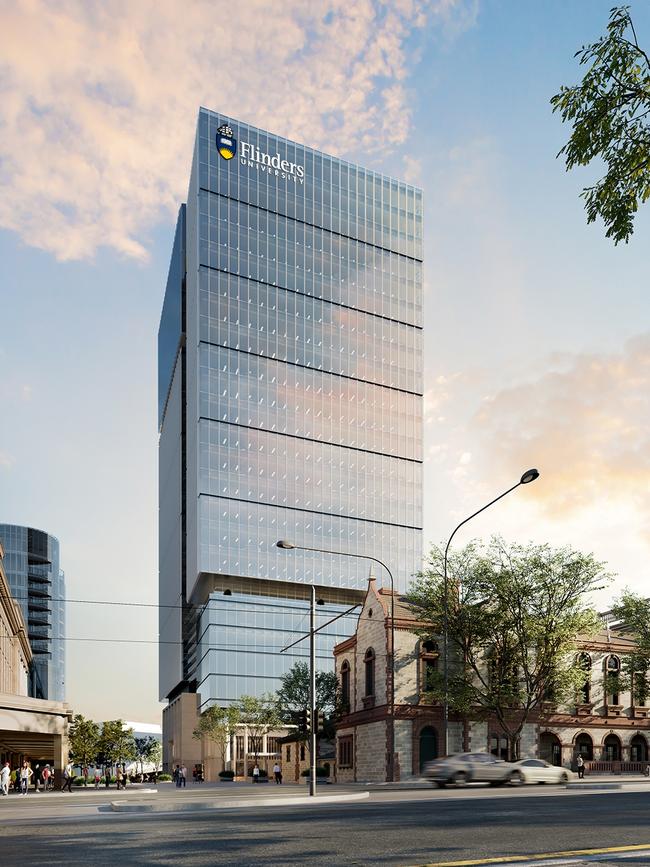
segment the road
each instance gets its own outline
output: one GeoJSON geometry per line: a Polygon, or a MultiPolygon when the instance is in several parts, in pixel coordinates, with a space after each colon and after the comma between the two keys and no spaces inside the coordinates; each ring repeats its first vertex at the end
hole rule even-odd
{"type": "MultiPolygon", "coordinates": [[[[345,865],[418,865],[488,859],[647,844],[647,851],[547,860],[542,863],[588,864],[597,856],[601,865],[650,865],[650,788],[647,783],[612,791],[578,792],[554,788],[526,788],[518,790],[408,791],[374,791],[366,802],[290,807],[251,807],[205,811],[138,814],[112,813],[109,802],[118,798],[116,791],[98,793],[15,796],[0,800],[1,845],[0,856],[3,864],[132,865],[345,865]]],[[[162,790],[156,795],[131,794],[118,796],[127,803],[154,802],[175,809],[186,808],[191,802],[219,798],[225,803],[233,789],[162,790]]],[[[258,791],[249,786],[236,792],[237,799],[304,794],[305,788],[265,786],[258,791]]]]}

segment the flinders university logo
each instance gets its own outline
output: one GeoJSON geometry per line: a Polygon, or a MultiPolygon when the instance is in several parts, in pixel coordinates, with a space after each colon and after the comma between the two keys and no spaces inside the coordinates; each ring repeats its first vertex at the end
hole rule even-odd
{"type": "Polygon", "coordinates": [[[233,131],[226,123],[218,128],[216,138],[217,149],[220,155],[226,160],[232,159],[236,155],[237,144],[236,140],[233,136],[233,131]]]}

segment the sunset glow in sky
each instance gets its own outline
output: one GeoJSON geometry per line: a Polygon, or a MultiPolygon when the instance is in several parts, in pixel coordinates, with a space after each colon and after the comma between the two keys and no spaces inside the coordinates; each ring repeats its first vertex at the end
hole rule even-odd
{"type": "MultiPolygon", "coordinates": [[[[156,337],[177,208],[186,195],[197,110],[201,105],[417,184],[425,191],[425,540],[440,543],[460,520],[514,483],[527,467],[538,467],[542,476],[482,515],[456,536],[455,544],[500,532],[507,540],[562,543],[593,553],[617,574],[613,589],[597,601],[604,606],[624,585],[647,593],[647,564],[650,558],[650,336],[648,288],[650,205],[640,212],[630,245],[612,246],[600,225],[587,226],[579,191],[595,177],[598,167],[567,175],[557,153],[570,132],[550,110],[549,97],[581,76],[573,52],[604,32],[611,1],[591,0],[521,3],[514,0],[308,0],[223,2],[20,0],[0,7],[0,407],[0,522],[35,525],[59,537],[70,599],[157,603],[156,337]]],[[[76,711],[101,719],[115,716],[157,722],[157,609],[72,604],[68,606],[67,699],[76,711]],[[134,640],[142,643],[87,643],[87,637],[134,640]]],[[[632,0],[632,14],[641,43],[650,50],[650,7],[632,0]]]]}

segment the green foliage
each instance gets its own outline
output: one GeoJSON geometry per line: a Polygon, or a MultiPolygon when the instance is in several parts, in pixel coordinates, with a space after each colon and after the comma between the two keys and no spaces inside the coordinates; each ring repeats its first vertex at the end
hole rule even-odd
{"type": "Polygon", "coordinates": [[[157,782],[170,782],[172,781],[172,777],[170,774],[166,773],[162,773],[157,776],[157,782]]]}
{"type": "Polygon", "coordinates": [[[162,755],[162,745],[154,736],[146,736],[144,737],[134,737],[135,758],[140,762],[142,774],[144,771],[143,766],[145,762],[152,763],[157,767],[161,761],[162,755]]]}
{"type": "MultiPolygon", "coordinates": [[[[514,752],[514,745],[530,713],[544,701],[573,700],[584,679],[584,670],[577,654],[578,640],[598,631],[600,619],[587,602],[591,592],[601,588],[606,577],[602,566],[590,555],[583,555],[568,548],[554,549],[547,545],[507,546],[500,538],[493,538],[487,547],[474,543],[452,553],[448,562],[449,707],[461,714],[495,715],[514,752]]],[[[422,637],[443,633],[445,601],[443,548],[434,547],[429,557],[429,569],[420,575],[409,596],[421,620],[429,624],[422,637]]],[[[442,701],[444,697],[443,672],[436,672],[430,681],[432,697],[442,701]]]]}
{"type": "Polygon", "coordinates": [[[85,718],[80,714],[75,714],[69,729],[69,737],[70,753],[75,762],[81,765],[88,765],[95,762],[99,753],[100,730],[99,725],[93,721],[85,718]]]}
{"type": "Polygon", "coordinates": [[[634,704],[643,705],[650,696],[650,680],[648,674],[650,667],[650,600],[626,590],[616,602],[612,610],[614,617],[622,623],[625,633],[631,636],[635,642],[634,652],[622,656],[622,670],[619,676],[619,691],[632,689],[634,704]]]}
{"type": "Polygon", "coordinates": [[[136,760],[137,752],[133,733],[133,729],[123,730],[123,720],[103,721],[99,743],[99,750],[108,764],[112,764],[136,760]]]}
{"type": "Polygon", "coordinates": [[[282,726],[283,720],[279,710],[275,696],[271,694],[265,694],[259,697],[247,695],[241,696],[238,706],[242,723],[247,725],[251,737],[252,751],[256,759],[261,747],[262,736],[271,730],[282,726]]]}
{"type": "MultiPolygon", "coordinates": [[[[310,708],[310,676],[309,667],[305,662],[297,661],[292,667],[281,679],[281,686],[277,693],[277,703],[279,711],[285,721],[290,722],[294,714],[310,708]]],[[[317,710],[323,712],[326,720],[324,734],[328,735],[333,734],[333,719],[337,705],[338,687],[336,674],[332,672],[317,671],[315,676],[316,682],[316,700],[317,710]]]]}
{"type": "Polygon", "coordinates": [[[615,243],[628,242],[639,203],[645,202],[650,196],[650,57],[639,45],[629,9],[625,7],[612,8],[606,34],[594,43],[583,47],[576,53],[581,65],[590,65],[580,84],[569,87],[563,86],[551,100],[553,111],[558,111],[564,122],[571,122],[573,129],[570,139],[557,155],[565,157],[567,170],[588,164],[598,157],[606,164],[606,174],[596,183],[582,191],[589,224],[600,215],[607,229],[606,236],[613,238],[615,243]]]}
{"type": "Polygon", "coordinates": [[[223,779],[227,779],[231,780],[234,779],[235,773],[233,770],[223,770],[219,772],[218,776],[223,779]]]}
{"type": "Polygon", "coordinates": [[[200,715],[197,727],[192,734],[195,739],[200,739],[204,736],[213,741],[219,749],[222,762],[225,763],[225,757],[228,743],[233,730],[241,721],[241,710],[236,704],[225,708],[216,706],[210,707],[200,715]]]}

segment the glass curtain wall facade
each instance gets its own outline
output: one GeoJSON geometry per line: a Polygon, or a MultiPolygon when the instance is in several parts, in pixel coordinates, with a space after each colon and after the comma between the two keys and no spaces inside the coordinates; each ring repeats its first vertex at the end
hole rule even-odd
{"type": "Polygon", "coordinates": [[[28,636],[33,654],[33,661],[29,677],[29,696],[61,702],[65,700],[65,574],[60,568],[59,543],[57,539],[43,531],[28,527],[0,523],[0,538],[5,550],[4,565],[12,595],[19,602],[28,630],[28,636]]]}
{"type": "MultiPolygon", "coordinates": [[[[180,210],[159,334],[160,511],[161,698],[184,689],[199,689],[204,701],[226,703],[241,694],[271,690],[294,660],[278,653],[293,633],[291,622],[304,628],[309,584],[315,584],[332,612],[345,610],[365,588],[369,566],[354,558],[275,548],[279,538],[301,545],[376,557],[388,564],[401,591],[422,564],[422,197],[419,189],[201,108],[199,115],[188,201],[180,210]],[[228,648],[249,651],[246,663],[228,648]]],[[[355,630],[346,617],[320,643],[323,666],[331,668],[331,646],[355,630]]],[[[376,567],[378,582],[387,586],[389,577],[376,567]]]]}

